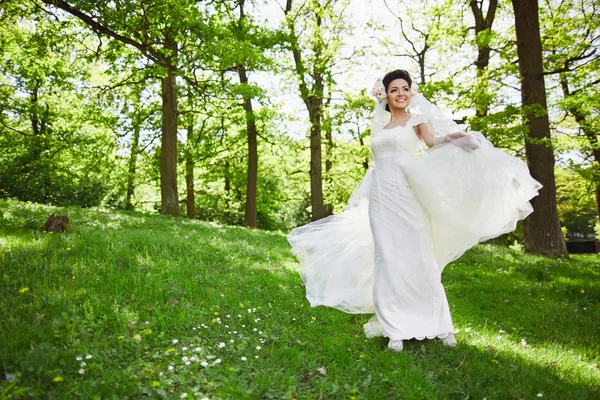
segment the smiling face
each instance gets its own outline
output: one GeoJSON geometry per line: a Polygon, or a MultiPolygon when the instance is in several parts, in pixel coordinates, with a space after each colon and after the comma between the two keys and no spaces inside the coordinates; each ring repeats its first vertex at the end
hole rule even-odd
{"type": "Polygon", "coordinates": [[[410,87],[407,81],[403,79],[399,78],[392,81],[389,84],[386,91],[387,95],[387,100],[390,110],[395,109],[399,110],[401,109],[405,109],[410,103],[411,96],[410,91],[410,87]]]}

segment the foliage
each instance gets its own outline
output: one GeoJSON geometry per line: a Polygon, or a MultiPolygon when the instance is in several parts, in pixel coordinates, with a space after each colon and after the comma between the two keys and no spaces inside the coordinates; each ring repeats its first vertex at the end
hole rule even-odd
{"type": "Polygon", "coordinates": [[[0,107],[3,111],[0,120],[0,196],[54,204],[76,204],[82,206],[98,205],[110,189],[110,174],[109,165],[115,162],[114,141],[110,131],[114,118],[93,100],[94,92],[86,86],[96,65],[88,62],[80,55],[85,50],[58,34],[58,28],[45,18],[40,17],[35,22],[18,18],[8,21],[0,27],[0,41],[2,45],[3,66],[0,72],[3,93],[0,97],[0,107]]]}
{"type": "Polygon", "coordinates": [[[590,187],[589,182],[585,177],[575,171],[561,168],[557,168],[555,171],[557,182],[558,195],[557,199],[559,215],[561,220],[561,225],[565,227],[569,232],[586,235],[594,233],[595,226],[597,219],[597,211],[593,192],[593,188],[590,187]]]}
{"type": "MultiPolygon", "coordinates": [[[[482,131],[495,145],[524,158],[524,136],[512,10],[508,1],[499,1],[493,28],[475,35],[469,2],[436,1],[410,5],[396,0],[371,5],[385,8],[388,20],[378,17],[354,27],[356,3],[352,1],[291,1],[287,15],[282,7],[259,1],[223,0],[197,3],[188,0],[103,2],[88,1],[70,2],[8,0],[0,13],[0,196],[53,204],[106,205],[119,208],[159,209],[160,194],[161,96],[160,80],[169,68],[176,72],[179,96],[178,191],[184,194],[186,165],[192,162],[198,218],[232,224],[243,224],[248,176],[248,144],[244,100],[250,98],[258,128],[258,171],[257,204],[259,228],[286,230],[310,220],[309,140],[304,138],[312,118],[298,108],[321,102],[321,108],[313,107],[313,121],[319,115],[323,155],[324,202],[340,212],[368,162],[368,141],[372,101],[361,89],[349,89],[347,77],[356,70],[405,67],[414,73],[420,91],[468,123],[465,128],[482,131]],[[489,65],[480,75],[476,68],[477,50],[482,44],[491,46],[489,65]],[[94,28],[64,10],[71,5],[100,24],[94,28]],[[165,46],[167,29],[179,45],[176,59],[165,46]],[[248,83],[242,83],[238,73],[241,65],[248,71],[248,83]],[[488,105],[486,116],[474,116],[474,110],[488,105]],[[133,141],[136,127],[140,130],[137,150],[133,141]],[[134,188],[128,206],[127,191],[134,188]]],[[[540,8],[553,147],[559,164],[577,173],[577,181],[591,192],[600,180],[598,136],[598,13],[591,2],[546,0],[540,8]]],[[[572,196],[572,187],[560,184],[558,196],[565,205],[563,222],[589,218],[589,207],[572,196]]]]}

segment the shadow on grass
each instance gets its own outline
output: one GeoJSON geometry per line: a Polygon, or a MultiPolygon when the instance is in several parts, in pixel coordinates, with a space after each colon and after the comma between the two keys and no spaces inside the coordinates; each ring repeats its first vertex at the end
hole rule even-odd
{"type": "MultiPolygon", "coordinates": [[[[600,348],[600,331],[596,328],[600,312],[600,267],[593,257],[573,256],[571,260],[547,259],[513,252],[506,248],[481,246],[472,250],[452,266],[447,267],[443,278],[453,312],[454,317],[466,322],[470,325],[496,333],[502,330],[518,339],[525,337],[528,343],[542,345],[558,345],[585,353],[592,348],[600,348]]],[[[586,354],[593,360],[599,354],[586,354]]]]}

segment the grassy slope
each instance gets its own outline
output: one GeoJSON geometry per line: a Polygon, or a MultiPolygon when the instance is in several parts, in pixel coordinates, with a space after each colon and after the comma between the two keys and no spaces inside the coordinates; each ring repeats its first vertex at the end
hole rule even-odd
{"type": "Polygon", "coordinates": [[[0,202],[0,398],[58,397],[139,398],[144,396],[178,398],[183,395],[213,398],[360,398],[364,399],[513,398],[600,398],[600,269],[598,256],[574,256],[569,260],[549,260],[498,247],[478,246],[445,270],[444,279],[458,334],[458,348],[446,349],[437,341],[410,341],[401,355],[388,352],[384,339],[365,340],[361,328],[370,316],[353,316],[321,307],[313,309],[308,305],[284,235],[138,213],[120,213],[98,210],[59,209],[15,202],[0,202]],[[37,231],[50,212],[69,213],[73,230],[66,234],[48,234],[37,231]]]}

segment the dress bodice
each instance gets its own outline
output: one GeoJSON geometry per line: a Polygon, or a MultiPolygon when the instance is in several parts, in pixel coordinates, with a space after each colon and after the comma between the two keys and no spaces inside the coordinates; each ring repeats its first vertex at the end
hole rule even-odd
{"type": "Polygon", "coordinates": [[[389,129],[382,129],[374,134],[371,141],[371,147],[375,162],[388,159],[393,159],[400,162],[414,160],[421,146],[420,140],[415,131],[414,126],[424,122],[419,115],[412,115],[404,126],[399,126],[389,129]]]}

